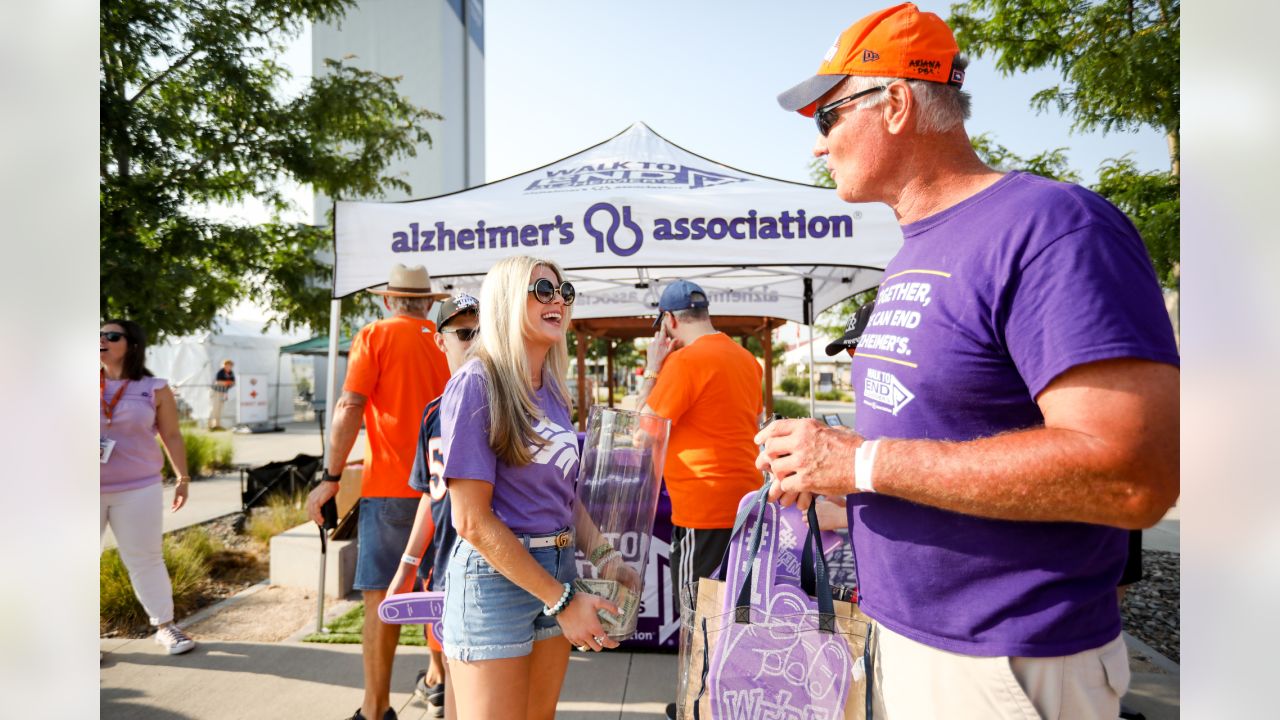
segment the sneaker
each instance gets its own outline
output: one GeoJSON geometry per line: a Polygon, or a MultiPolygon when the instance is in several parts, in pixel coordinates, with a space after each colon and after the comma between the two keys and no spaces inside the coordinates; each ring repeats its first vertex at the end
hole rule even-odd
{"type": "MultiPolygon", "coordinates": [[[[382,720],[398,720],[397,714],[395,712],[393,708],[388,708],[384,713],[382,720]]],[[[358,708],[348,720],[365,720],[365,717],[362,713],[362,709],[358,708]]]]}
{"type": "Polygon", "coordinates": [[[158,629],[155,638],[155,642],[165,648],[170,655],[182,654],[191,650],[196,646],[195,641],[185,634],[176,624],[171,623],[158,629]]]}
{"type": "Polygon", "coordinates": [[[668,703],[665,709],[665,715],[668,720],[675,720],[677,716],[677,705],[674,703],[668,703]]]}
{"type": "Polygon", "coordinates": [[[414,692],[416,698],[432,706],[439,707],[443,707],[444,692],[445,688],[443,683],[432,685],[427,684],[426,678],[427,670],[420,670],[416,677],[414,692]]]}

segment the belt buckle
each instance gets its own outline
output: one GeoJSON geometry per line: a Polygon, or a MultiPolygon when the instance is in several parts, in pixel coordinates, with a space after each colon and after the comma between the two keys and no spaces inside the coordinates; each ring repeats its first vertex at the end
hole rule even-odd
{"type": "Polygon", "coordinates": [[[571,544],[572,540],[571,534],[567,531],[558,534],[555,538],[555,547],[558,549],[563,549],[567,547],[571,544]]]}

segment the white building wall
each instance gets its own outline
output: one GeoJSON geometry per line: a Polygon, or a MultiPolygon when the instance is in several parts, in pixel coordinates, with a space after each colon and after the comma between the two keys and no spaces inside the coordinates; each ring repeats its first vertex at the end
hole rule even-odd
{"type": "MultiPolygon", "coordinates": [[[[325,58],[343,59],[358,67],[401,79],[397,89],[413,103],[439,113],[445,119],[427,125],[434,144],[419,147],[417,156],[400,159],[390,170],[411,185],[411,193],[389,192],[386,201],[428,197],[454,192],[484,182],[484,0],[363,0],[337,24],[315,24],[312,29],[312,71],[317,77],[325,74],[325,58]]],[[[315,222],[327,224],[331,200],[317,193],[315,222]]]]}

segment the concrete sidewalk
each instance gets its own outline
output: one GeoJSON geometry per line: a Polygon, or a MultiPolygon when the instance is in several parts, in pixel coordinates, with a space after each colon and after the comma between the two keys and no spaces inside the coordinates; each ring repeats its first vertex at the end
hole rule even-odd
{"type": "MultiPolygon", "coordinates": [[[[184,656],[168,656],[151,640],[102,640],[102,649],[107,652],[101,666],[100,717],[115,720],[222,720],[268,718],[308,718],[332,720],[349,717],[360,704],[362,672],[360,646],[298,643],[207,642],[184,656]]],[[[595,654],[573,652],[556,718],[584,720],[663,718],[665,706],[675,694],[676,655],[611,652],[595,654]]],[[[401,648],[397,654],[392,681],[392,703],[403,720],[428,718],[428,707],[411,696],[416,672],[427,664],[424,648],[401,648]]]]}

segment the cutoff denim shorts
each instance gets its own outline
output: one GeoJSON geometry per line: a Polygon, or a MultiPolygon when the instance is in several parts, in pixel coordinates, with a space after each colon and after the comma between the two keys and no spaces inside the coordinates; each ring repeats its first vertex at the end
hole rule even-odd
{"type": "MultiPolygon", "coordinates": [[[[491,566],[470,543],[458,538],[451,552],[446,578],[443,626],[444,653],[450,659],[466,662],[522,657],[531,653],[534,642],[561,635],[562,631],[556,619],[543,614],[544,605],[537,597],[513,583],[491,566]]],[[[528,550],[535,560],[562,583],[571,582],[577,577],[574,546],[561,549],[551,547],[528,550]]]]}
{"type": "Polygon", "coordinates": [[[396,573],[410,537],[419,502],[419,498],[363,497],[360,501],[358,524],[358,550],[355,579],[352,586],[358,590],[387,590],[396,573]]]}

